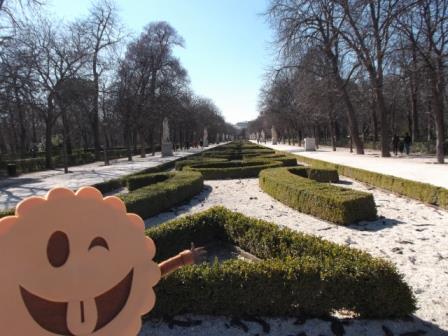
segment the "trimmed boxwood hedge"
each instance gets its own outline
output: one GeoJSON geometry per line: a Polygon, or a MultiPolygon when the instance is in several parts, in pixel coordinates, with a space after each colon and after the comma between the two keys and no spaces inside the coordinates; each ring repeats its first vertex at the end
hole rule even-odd
{"type": "MultiPolygon", "coordinates": [[[[104,194],[110,193],[124,187],[128,186],[128,179],[137,176],[146,174],[157,173],[167,171],[173,169],[178,161],[182,160],[186,161],[183,159],[177,159],[152,167],[147,168],[137,172],[122,177],[101,182],[92,185],[104,194]]],[[[0,212],[0,218],[5,216],[14,215],[16,209],[7,209],[0,212]]],[[[201,152],[196,154],[193,154],[187,157],[190,158],[197,158],[201,159],[201,152]]],[[[219,148],[220,147],[216,147],[212,149],[219,148]]]]}
{"type": "Polygon", "coordinates": [[[256,262],[247,262],[239,260],[230,260],[220,264],[204,264],[186,267],[164,278],[156,287],[157,298],[155,307],[150,316],[172,316],[185,313],[209,315],[242,316],[246,314],[275,317],[297,316],[303,314],[314,316],[325,316],[337,310],[349,310],[364,318],[388,318],[403,317],[416,311],[416,302],[411,290],[392,263],[372,256],[359,250],[329,242],[318,237],[297,232],[260,220],[249,218],[221,207],[216,207],[207,211],[175,220],[147,230],[147,234],[155,241],[157,248],[156,260],[160,262],[189,247],[191,241],[197,246],[206,245],[211,241],[224,241],[238,246],[263,260],[256,262]]]}
{"type": "Polygon", "coordinates": [[[297,210],[334,223],[345,225],[353,223],[362,220],[375,220],[377,215],[374,200],[372,194],[340,187],[329,184],[320,183],[311,179],[316,177],[321,178],[325,174],[311,173],[319,170],[318,168],[308,169],[301,167],[296,168],[280,168],[264,170],[260,173],[259,182],[261,189],[279,201],[297,210]]]}
{"type": "Polygon", "coordinates": [[[218,153],[220,152],[210,153],[206,153],[202,156],[209,158],[217,158],[229,160],[233,161],[234,160],[240,161],[244,159],[245,156],[250,156],[253,158],[261,158],[261,156],[266,155],[272,154],[274,153],[266,152],[252,152],[248,153],[244,152],[240,152],[234,151],[236,152],[226,152],[218,153]]]}
{"type": "Polygon", "coordinates": [[[125,202],[128,212],[136,213],[143,218],[147,218],[157,214],[189,199],[203,190],[203,178],[201,174],[197,172],[185,172],[173,172],[154,174],[142,175],[133,180],[132,185],[139,188],[126,194],[118,195],[125,202]]]}
{"type": "Polygon", "coordinates": [[[144,174],[140,175],[132,176],[127,179],[127,187],[129,191],[130,192],[140,188],[146,186],[166,181],[167,179],[172,178],[172,174],[166,173],[155,173],[153,174],[144,174]]]}
{"type": "Polygon", "coordinates": [[[346,176],[377,187],[394,192],[398,194],[430,204],[439,206],[448,210],[448,189],[436,186],[426,183],[419,182],[384,174],[373,172],[366,170],[328,162],[297,155],[299,161],[312,165],[314,167],[332,168],[338,171],[340,175],[346,176]]]}
{"type": "Polygon", "coordinates": [[[297,166],[297,160],[294,156],[290,156],[282,154],[270,154],[266,155],[245,155],[243,156],[243,160],[250,160],[255,159],[270,160],[282,162],[283,166],[297,166]]]}
{"type": "Polygon", "coordinates": [[[332,182],[334,183],[339,182],[339,176],[337,171],[333,169],[323,168],[319,168],[307,167],[305,168],[306,174],[302,175],[302,170],[297,170],[292,172],[299,175],[299,176],[306,177],[317,182],[325,183],[328,182],[332,182]]]}
{"type": "Polygon", "coordinates": [[[8,216],[13,216],[15,213],[15,209],[8,209],[4,210],[1,210],[0,213],[0,218],[8,216]]]}
{"type": "Polygon", "coordinates": [[[184,171],[193,171],[200,172],[206,180],[223,179],[251,178],[258,177],[259,173],[264,169],[278,167],[282,166],[282,163],[277,161],[259,160],[252,160],[248,161],[230,161],[226,162],[204,163],[199,163],[184,167],[184,171]]]}
{"type": "Polygon", "coordinates": [[[102,192],[104,194],[106,194],[112,192],[125,186],[126,184],[126,178],[116,178],[118,179],[113,179],[102,182],[97,183],[93,185],[92,186],[96,188],[102,192]]]}
{"type": "Polygon", "coordinates": [[[226,159],[214,158],[200,157],[196,157],[192,159],[180,160],[176,162],[175,167],[176,170],[179,171],[183,170],[184,167],[187,166],[198,163],[218,162],[224,162],[229,161],[226,159]]]}

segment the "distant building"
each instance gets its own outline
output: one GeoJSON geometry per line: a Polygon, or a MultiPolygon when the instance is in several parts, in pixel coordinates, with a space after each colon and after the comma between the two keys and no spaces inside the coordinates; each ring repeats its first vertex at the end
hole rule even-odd
{"type": "Polygon", "coordinates": [[[246,131],[248,127],[249,123],[249,121],[245,121],[243,122],[239,122],[234,125],[234,126],[238,131],[238,138],[246,139],[247,137],[246,131]]]}
{"type": "Polygon", "coordinates": [[[236,128],[240,130],[245,129],[248,127],[249,121],[245,121],[243,122],[239,122],[234,125],[236,128]]]}

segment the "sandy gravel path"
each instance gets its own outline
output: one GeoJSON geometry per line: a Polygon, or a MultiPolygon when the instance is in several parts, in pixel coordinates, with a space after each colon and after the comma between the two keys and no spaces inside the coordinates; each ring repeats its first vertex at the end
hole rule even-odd
{"type": "MultiPolygon", "coordinates": [[[[216,205],[222,205],[230,209],[254,217],[261,218],[292,229],[317,235],[329,240],[361,249],[374,255],[391,260],[397,267],[411,286],[417,298],[419,308],[411,321],[356,321],[344,326],[347,335],[388,335],[383,329],[383,325],[395,335],[423,335],[423,333],[405,334],[409,332],[425,331],[425,335],[448,335],[448,245],[448,212],[422,203],[369,187],[349,179],[342,178],[343,186],[372,192],[378,207],[379,219],[372,222],[364,222],[346,227],[336,225],[301,213],[290,208],[275,200],[260,190],[257,179],[214,181],[206,181],[206,186],[203,192],[187,204],[146,220],[146,226],[156,225],[179,216],[204,210],[216,205]]],[[[246,334],[239,326],[233,326],[228,318],[204,317],[190,317],[195,320],[200,320],[202,324],[187,328],[173,325],[171,330],[166,322],[152,322],[146,324],[140,336],[147,335],[235,335],[246,334]]],[[[271,326],[270,335],[333,335],[330,321],[310,320],[301,325],[292,320],[266,319],[271,326]]],[[[249,330],[248,335],[264,334],[257,323],[248,322],[249,330]]]]}

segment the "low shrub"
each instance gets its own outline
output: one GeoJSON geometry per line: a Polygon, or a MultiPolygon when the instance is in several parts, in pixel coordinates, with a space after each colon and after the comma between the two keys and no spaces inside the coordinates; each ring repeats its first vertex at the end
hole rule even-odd
{"type": "Polygon", "coordinates": [[[290,170],[291,173],[303,177],[308,178],[314,181],[323,183],[327,183],[332,182],[334,183],[339,181],[339,176],[337,171],[333,169],[325,168],[321,168],[305,167],[302,169],[290,170]]]}
{"type": "MultiPolygon", "coordinates": [[[[371,194],[359,191],[343,188],[329,184],[320,183],[311,179],[317,176],[319,178],[326,175],[314,172],[307,179],[308,174],[307,169],[302,167],[295,168],[281,168],[265,170],[261,172],[259,182],[261,189],[276,199],[297,210],[334,223],[345,225],[353,223],[362,220],[372,220],[376,219],[376,209],[373,197],[371,194]]],[[[317,170],[319,168],[313,168],[310,172],[317,170]]]]}
{"type": "Polygon", "coordinates": [[[252,155],[254,156],[259,155],[263,155],[274,154],[275,152],[274,150],[266,148],[258,148],[254,149],[248,149],[232,150],[234,149],[216,151],[212,150],[203,153],[203,156],[211,156],[209,157],[220,156],[241,155],[252,155]]]}
{"type": "MultiPolygon", "coordinates": [[[[203,178],[201,174],[197,172],[172,172],[164,173],[167,177],[164,181],[155,183],[137,189],[126,194],[118,195],[125,202],[128,212],[136,213],[143,218],[147,218],[166,210],[184,201],[201,192],[203,185],[203,178]]],[[[142,180],[148,183],[149,178],[143,176],[142,180]]],[[[138,183],[142,183],[140,180],[138,183]]]]}
{"type": "Polygon", "coordinates": [[[430,204],[439,206],[448,210],[448,189],[447,189],[429,184],[410,180],[397,177],[369,171],[366,170],[328,162],[297,155],[299,161],[312,165],[314,167],[318,167],[329,168],[337,170],[340,175],[346,176],[377,187],[387,190],[430,204]]]}
{"type": "Polygon", "coordinates": [[[184,167],[187,166],[198,163],[220,162],[225,162],[229,160],[225,159],[213,158],[200,157],[201,156],[190,159],[180,160],[176,162],[175,167],[176,170],[179,171],[183,170],[184,167]]]}
{"type": "Polygon", "coordinates": [[[15,209],[4,209],[6,210],[1,210],[0,213],[0,218],[8,216],[13,216],[15,213],[15,209]]]}
{"type": "Polygon", "coordinates": [[[261,159],[262,160],[271,160],[275,161],[282,162],[283,166],[297,166],[297,160],[298,159],[293,156],[289,156],[282,154],[271,154],[267,155],[262,155],[258,156],[248,155],[243,156],[243,160],[261,159]]]}
{"type": "Polygon", "coordinates": [[[154,173],[152,174],[144,174],[132,176],[127,179],[127,185],[128,189],[130,192],[145,186],[165,181],[170,178],[172,177],[172,175],[167,173],[154,173]]]}
{"type": "Polygon", "coordinates": [[[92,186],[98,189],[101,193],[106,194],[114,191],[121,188],[126,185],[126,182],[124,178],[116,178],[118,179],[113,179],[102,182],[97,183],[93,185],[92,186]]]}
{"type": "Polygon", "coordinates": [[[278,167],[282,166],[282,162],[262,160],[252,160],[250,161],[232,161],[226,162],[204,163],[193,164],[193,165],[184,167],[184,170],[200,172],[206,180],[223,179],[252,178],[257,177],[262,169],[278,167]]]}
{"type": "Polygon", "coordinates": [[[297,316],[303,314],[314,316],[324,316],[339,310],[349,310],[363,318],[388,318],[403,317],[416,311],[415,299],[410,289],[392,263],[352,248],[332,243],[317,237],[278,227],[274,224],[244,216],[221,207],[216,207],[207,211],[175,220],[147,230],[147,234],[155,241],[157,248],[156,260],[160,262],[189,247],[190,241],[199,246],[204,245],[213,240],[225,241],[238,246],[261,259],[257,262],[230,260],[221,264],[188,266],[164,278],[155,288],[157,295],[156,306],[149,316],[172,316],[185,313],[208,315],[238,316],[253,315],[275,317],[297,316]]]}

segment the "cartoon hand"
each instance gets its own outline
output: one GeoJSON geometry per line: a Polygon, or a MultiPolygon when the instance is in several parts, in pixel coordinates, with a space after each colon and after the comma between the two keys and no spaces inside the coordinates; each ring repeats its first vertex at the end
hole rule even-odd
{"type": "Polygon", "coordinates": [[[197,249],[192,241],[190,251],[191,253],[195,264],[197,264],[201,263],[205,261],[207,257],[207,252],[205,248],[203,247],[197,247],[197,249]]]}

